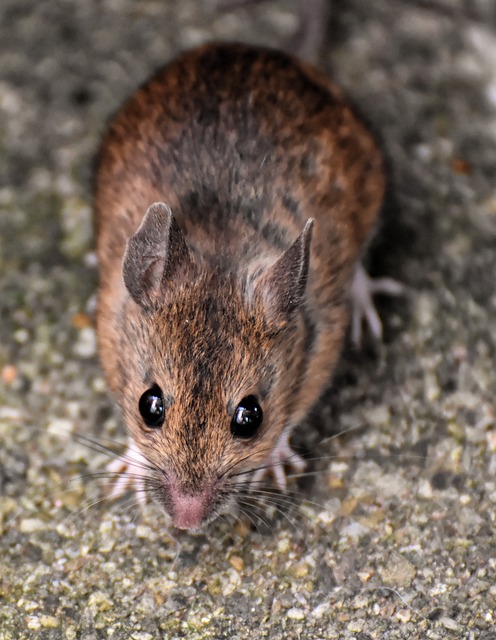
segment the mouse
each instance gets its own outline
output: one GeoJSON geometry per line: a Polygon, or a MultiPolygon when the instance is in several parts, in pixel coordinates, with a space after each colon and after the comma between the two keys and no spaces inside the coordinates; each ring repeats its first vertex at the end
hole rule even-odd
{"type": "Polygon", "coordinates": [[[159,501],[176,529],[199,530],[222,514],[230,513],[269,474],[278,489],[285,490],[287,469],[303,470],[305,461],[290,448],[291,431],[307,417],[329,383],[351,321],[352,338],[359,341],[364,321],[378,339],[382,328],[371,297],[378,291],[397,295],[402,287],[392,279],[370,279],[360,262],[378,224],[386,183],[383,154],[374,136],[339,87],[315,66],[275,49],[235,43],[209,43],[180,54],[138,88],[112,118],[101,141],[96,170],[94,204],[99,280],[96,326],[101,363],[109,389],[121,411],[129,437],[128,450],[108,467],[117,477],[112,493],[115,497],[132,487],[139,497],[159,501]]]}

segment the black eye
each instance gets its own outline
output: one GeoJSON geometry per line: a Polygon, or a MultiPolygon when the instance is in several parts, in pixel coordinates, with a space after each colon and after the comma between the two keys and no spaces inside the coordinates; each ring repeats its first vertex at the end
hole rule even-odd
{"type": "Polygon", "coordinates": [[[163,395],[161,390],[156,384],[141,395],[139,402],[139,411],[147,426],[157,428],[161,426],[164,420],[164,416],[165,412],[163,395]]]}
{"type": "Polygon", "coordinates": [[[242,399],[235,411],[231,423],[231,433],[238,438],[250,438],[254,436],[261,424],[263,419],[263,412],[257,400],[254,396],[250,395],[242,399]]]}

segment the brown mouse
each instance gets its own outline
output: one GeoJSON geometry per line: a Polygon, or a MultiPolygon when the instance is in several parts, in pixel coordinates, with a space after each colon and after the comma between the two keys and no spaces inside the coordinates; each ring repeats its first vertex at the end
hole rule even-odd
{"type": "MultiPolygon", "coordinates": [[[[304,464],[287,443],[292,429],[304,419],[327,385],[338,358],[349,321],[350,296],[361,305],[354,324],[356,336],[364,314],[377,335],[381,329],[370,299],[370,282],[358,262],[377,221],[386,184],[382,156],[372,136],[336,85],[314,67],[275,50],[235,44],[208,44],[179,56],[138,89],[113,118],[101,145],[96,178],[95,212],[100,280],[97,326],[101,359],[107,380],[123,414],[131,440],[127,455],[110,467],[121,475],[116,494],[129,483],[161,502],[176,527],[195,530],[228,510],[270,469],[279,487],[285,488],[284,463],[300,470],[304,464]]],[[[395,282],[383,281],[378,286],[395,294],[395,282]]]]}

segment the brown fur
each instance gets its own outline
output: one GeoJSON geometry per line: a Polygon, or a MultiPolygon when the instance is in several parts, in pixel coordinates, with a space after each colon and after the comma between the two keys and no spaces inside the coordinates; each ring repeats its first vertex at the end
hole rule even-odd
{"type": "MultiPolygon", "coordinates": [[[[219,478],[230,467],[235,473],[264,463],[283,433],[302,421],[328,382],[334,368],[348,320],[347,296],[358,257],[373,229],[385,191],[382,159],[373,139],[336,86],[317,70],[278,52],[241,45],[218,45],[200,47],[171,62],[135,93],[114,118],[100,148],[95,203],[100,275],[98,331],[102,364],[110,387],[125,414],[127,426],[140,451],[188,496],[209,488],[208,517],[230,493],[219,478]],[[128,239],[136,232],[148,207],[156,201],[167,203],[185,237],[191,260],[178,277],[170,276],[153,306],[146,308],[134,300],[122,282],[123,257],[128,239]],[[275,312],[271,306],[272,289],[285,286],[271,265],[293,245],[309,218],[314,218],[309,271],[303,302],[294,310],[275,312]],[[236,440],[229,431],[232,412],[242,397],[256,394],[265,412],[261,430],[253,440],[236,440]],[[170,401],[163,428],[152,430],[144,425],[137,408],[140,395],[156,382],[170,401]]],[[[158,496],[170,511],[170,501],[166,489],[158,496]]]]}

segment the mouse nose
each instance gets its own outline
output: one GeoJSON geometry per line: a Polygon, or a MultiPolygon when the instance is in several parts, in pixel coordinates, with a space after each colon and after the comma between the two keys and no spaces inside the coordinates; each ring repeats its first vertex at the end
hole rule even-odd
{"type": "Polygon", "coordinates": [[[206,510],[205,494],[193,495],[178,494],[172,497],[172,513],[173,525],[179,529],[197,529],[202,525],[206,510]]]}

